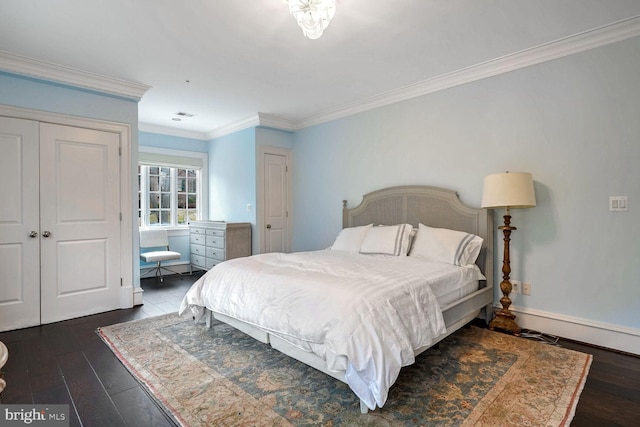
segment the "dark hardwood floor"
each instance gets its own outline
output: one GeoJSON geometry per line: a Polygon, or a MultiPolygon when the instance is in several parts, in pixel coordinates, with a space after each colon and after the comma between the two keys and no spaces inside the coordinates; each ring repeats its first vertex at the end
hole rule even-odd
{"type": "Polygon", "coordinates": [[[611,427],[618,426],[640,426],[640,357],[634,355],[622,354],[605,349],[592,347],[576,342],[561,340],[560,343],[563,347],[572,349],[593,355],[593,361],[571,425],[580,427],[603,426],[611,427]]]}
{"type": "MultiPolygon", "coordinates": [[[[129,373],[95,333],[98,327],[177,311],[180,301],[190,285],[199,275],[193,276],[168,276],[163,286],[155,278],[142,280],[144,305],[125,310],[118,310],[42,326],[0,333],[0,338],[9,348],[9,360],[3,369],[7,387],[1,397],[1,404],[70,404],[70,426],[171,426],[175,424],[155,403],[145,390],[129,373]]],[[[565,340],[559,340],[561,346],[592,354],[594,359],[571,426],[579,427],[612,426],[640,426],[640,357],[618,353],[565,340]]]]}
{"type": "Polygon", "coordinates": [[[176,424],[160,410],[153,400],[113,354],[94,331],[99,327],[178,311],[182,298],[190,286],[200,276],[195,272],[193,276],[166,276],[162,285],[157,278],[142,279],[144,305],[125,310],[119,310],[41,326],[0,333],[0,341],[4,342],[9,351],[9,358],[3,370],[7,386],[1,397],[1,404],[70,404],[70,426],[172,426],[176,424]]]}

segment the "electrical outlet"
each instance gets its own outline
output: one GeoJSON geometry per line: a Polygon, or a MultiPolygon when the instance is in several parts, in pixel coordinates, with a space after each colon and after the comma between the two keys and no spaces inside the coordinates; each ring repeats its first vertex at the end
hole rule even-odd
{"type": "Polygon", "coordinates": [[[522,287],[522,294],[524,295],[531,296],[531,283],[529,282],[523,282],[522,287]]]}
{"type": "Polygon", "coordinates": [[[510,280],[510,281],[512,285],[512,292],[510,293],[516,294],[520,294],[521,292],[521,282],[517,280],[510,280]]]}

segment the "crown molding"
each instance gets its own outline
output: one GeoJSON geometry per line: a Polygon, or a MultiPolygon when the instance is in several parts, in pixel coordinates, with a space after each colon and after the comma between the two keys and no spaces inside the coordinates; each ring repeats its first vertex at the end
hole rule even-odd
{"type": "Polygon", "coordinates": [[[259,113],[234,122],[229,123],[229,124],[215,129],[207,133],[207,139],[211,140],[217,138],[237,132],[248,128],[255,127],[260,125],[259,113]]]}
{"type": "Polygon", "coordinates": [[[363,99],[312,115],[294,123],[295,130],[301,129],[410,99],[468,83],[535,65],[640,36],[640,15],[582,32],[574,35],[497,58],[465,68],[375,96],[363,99]]]}
{"type": "Polygon", "coordinates": [[[125,98],[132,99],[138,102],[151,86],[140,84],[80,70],[44,61],[26,57],[0,50],[0,71],[21,75],[58,83],[125,98]]]}
{"type": "Polygon", "coordinates": [[[210,132],[201,132],[185,130],[176,128],[148,123],[139,123],[138,129],[140,131],[160,134],[201,140],[206,141],[222,137],[243,130],[254,127],[265,127],[288,131],[296,130],[291,122],[277,116],[260,113],[257,114],[216,129],[210,132]]]}
{"type": "Polygon", "coordinates": [[[273,115],[262,113],[258,113],[259,121],[259,126],[272,128],[287,131],[292,131],[299,130],[295,123],[287,119],[280,116],[273,115]]]}
{"type": "Polygon", "coordinates": [[[213,130],[207,134],[207,139],[214,139],[240,131],[248,128],[257,127],[266,127],[286,131],[294,131],[299,129],[294,123],[279,116],[262,113],[259,112],[254,115],[213,130]]]}
{"type": "Polygon", "coordinates": [[[144,132],[155,133],[157,134],[173,136],[206,141],[208,140],[206,132],[201,132],[188,130],[165,126],[152,124],[150,123],[138,122],[138,130],[144,132]]]}

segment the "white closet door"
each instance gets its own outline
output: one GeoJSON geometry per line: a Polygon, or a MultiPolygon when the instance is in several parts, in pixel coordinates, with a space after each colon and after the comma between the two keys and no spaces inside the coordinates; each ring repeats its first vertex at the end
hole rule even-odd
{"type": "Polygon", "coordinates": [[[39,124],[33,121],[0,117],[0,331],[16,329],[40,324],[40,270],[39,259],[40,255],[39,218],[39,162],[38,158],[39,124]]]}
{"type": "Polygon", "coordinates": [[[44,123],[40,125],[40,163],[41,271],[41,320],[43,324],[119,308],[120,288],[120,210],[119,134],[44,123]]]}

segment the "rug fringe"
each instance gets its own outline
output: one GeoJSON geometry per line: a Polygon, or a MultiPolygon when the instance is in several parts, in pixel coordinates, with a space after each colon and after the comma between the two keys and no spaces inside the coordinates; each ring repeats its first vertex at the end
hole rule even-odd
{"type": "Polygon", "coordinates": [[[132,375],[135,380],[141,385],[144,391],[168,419],[177,425],[183,427],[188,427],[184,419],[180,416],[178,411],[167,402],[157,396],[159,395],[152,385],[146,382],[141,374],[127,361],[126,357],[118,350],[116,346],[106,335],[103,331],[104,328],[100,327],[95,331],[102,340],[114,354],[118,360],[132,375]]]}

